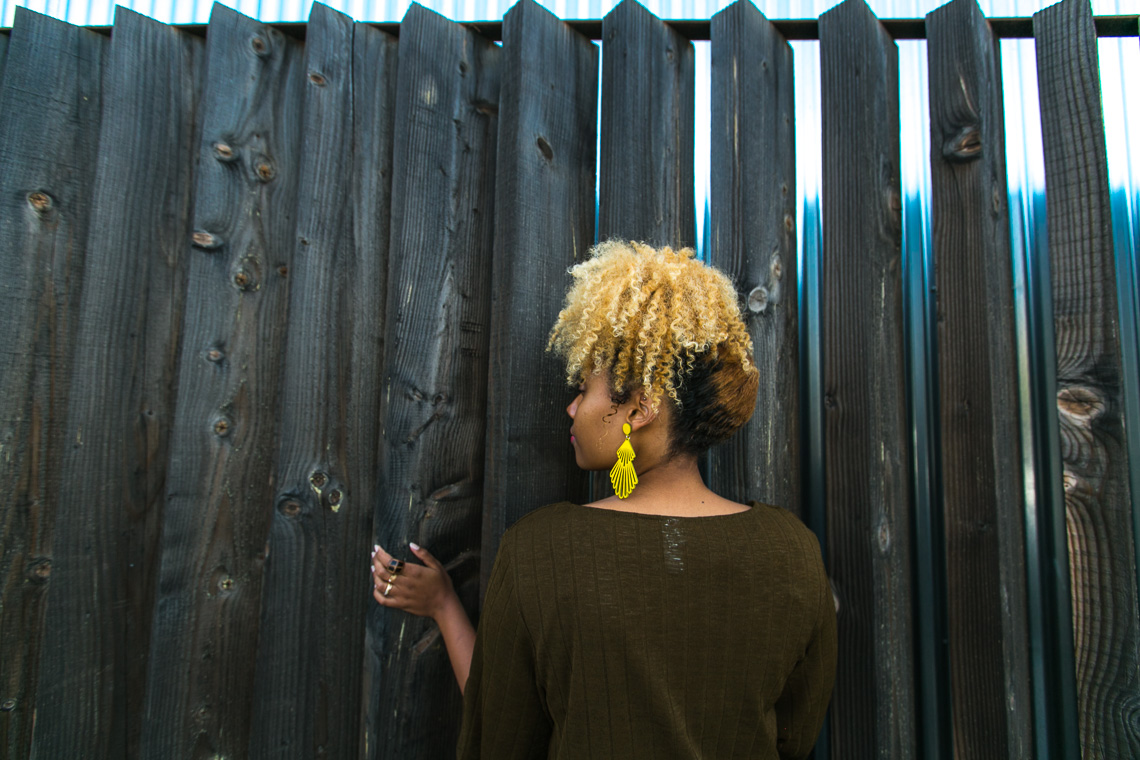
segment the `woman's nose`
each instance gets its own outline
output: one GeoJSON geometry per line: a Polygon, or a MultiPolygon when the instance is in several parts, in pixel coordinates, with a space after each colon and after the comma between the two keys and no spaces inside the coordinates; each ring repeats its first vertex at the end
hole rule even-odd
{"type": "Polygon", "coordinates": [[[581,399],[581,394],[580,394],[574,398],[574,399],[566,408],[566,412],[572,419],[575,417],[578,406],[581,399]]]}

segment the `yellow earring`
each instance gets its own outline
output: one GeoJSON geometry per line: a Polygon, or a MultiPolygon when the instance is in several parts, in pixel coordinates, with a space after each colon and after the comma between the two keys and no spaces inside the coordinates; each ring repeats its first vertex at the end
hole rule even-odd
{"type": "Polygon", "coordinates": [[[617,496],[621,499],[626,499],[638,483],[638,479],[632,461],[636,455],[632,447],[629,437],[631,430],[629,423],[623,423],[623,432],[626,438],[617,451],[617,461],[611,470],[610,475],[611,482],[617,496]]]}

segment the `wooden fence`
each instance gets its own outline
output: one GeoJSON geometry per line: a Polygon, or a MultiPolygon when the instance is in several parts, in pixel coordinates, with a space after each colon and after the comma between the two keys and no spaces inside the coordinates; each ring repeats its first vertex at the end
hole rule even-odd
{"type": "MultiPolygon", "coordinates": [[[[374,541],[397,550],[416,540],[445,560],[472,614],[503,530],[534,506],[590,492],[566,445],[562,368],[542,351],[573,265],[599,236],[693,244],[694,25],[668,24],[627,0],[600,22],[601,47],[530,0],[521,0],[503,19],[500,44],[414,4],[399,27],[361,24],[318,4],[306,27],[272,28],[217,5],[206,30],[175,29],[120,8],[110,36],[21,10],[0,45],[0,594],[0,743],[6,758],[436,758],[452,753],[460,698],[434,624],[374,605],[364,562],[374,541]]],[[[934,506],[917,510],[904,355],[897,44],[861,0],[847,0],[819,19],[823,120],[823,234],[821,259],[822,440],[802,432],[792,50],[780,29],[742,0],[712,18],[711,259],[738,283],[763,376],[756,416],[741,436],[709,457],[710,485],[727,496],[786,504],[822,534],[839,605],[841,666],[825,745],[832,758],[1133,757],[1140,754],[1140,627],[1124,398],[1135,378],[1124,376],[1094,24],[1087,1],[1065,0],[1033,17],[1044,130],[1050,256],[1029,261],[1041,338],[1030,358],[1035,414],[1020,419],[999,55],[993,29],[971,0],[956,0],[928,15],[935,281],[930,369],[938,389],[934,506]],[[825,515],[813,516],[803,504],[801,450],[823,452],[825,515]]]]}

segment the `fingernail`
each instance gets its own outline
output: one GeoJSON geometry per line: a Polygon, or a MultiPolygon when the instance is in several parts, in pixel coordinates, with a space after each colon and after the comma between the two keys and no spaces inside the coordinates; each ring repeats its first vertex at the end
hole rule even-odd
{"type": "Polygon", "coordinates": [[[415,543],[409,543],[409,547],[414,551],[419,551],[420,547],[415,543]]]}
{"type": "Polygon", "coordinates": [[[380,546],[375,544],[373,550],[372,554],[375,555],[380,550],[380,546]]]}

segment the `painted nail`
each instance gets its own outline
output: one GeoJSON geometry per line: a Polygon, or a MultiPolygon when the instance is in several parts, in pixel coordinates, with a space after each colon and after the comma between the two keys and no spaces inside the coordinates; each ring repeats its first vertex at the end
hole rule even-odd
{"type": "Polygon", "coordinates": [[[380,548],[380,546],[378,545],[374,545],[373,551],[373,555],[374,555],[379,552],[380,548]]]}
{"type": "Polygon", "coordinates": [[[419,551],[421,547],[419,546],[415,543],[409,543],[409,547],[414,551],[419,551]]]}

